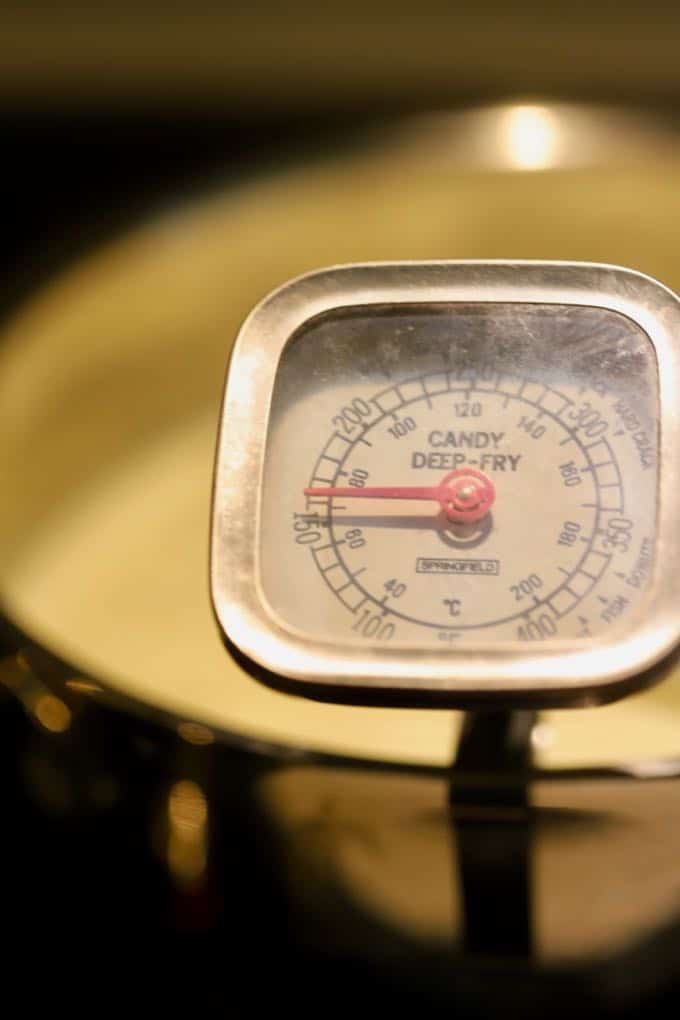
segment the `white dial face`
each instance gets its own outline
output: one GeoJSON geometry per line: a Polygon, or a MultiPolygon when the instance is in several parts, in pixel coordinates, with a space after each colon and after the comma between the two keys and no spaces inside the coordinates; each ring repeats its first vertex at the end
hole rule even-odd
{"type": "Polygon", "coordinates": [[[260,520],[260,576],[264,599],[279,622],[296,633],[336,643],[393,644],[441,648],[443,644],[593,639],[623,625],[641,605],[652,573],[657,495],[657,375],[652,345],[639,328],[618,314],[580,307],[495,305],[355,311],[326,317],[308,325],[284,350],[272,404],[260,520]]]}

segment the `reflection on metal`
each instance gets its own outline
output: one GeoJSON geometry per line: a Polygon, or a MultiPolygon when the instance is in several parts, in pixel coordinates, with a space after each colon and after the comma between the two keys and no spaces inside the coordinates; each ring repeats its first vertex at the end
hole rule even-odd
{"type": "Polygon", "coordinates": [[[67,705],[52,694],[43,694],[37,700],[34,707],[35,716],[42,726],[49,731],[55,733],[61,733],[66,731],[70,725],[71,719],[71,713],[67,705]]]}
{"type": "MultiPolygon", "coordinates": [[[[484,953],[487,960],[504,961],[530,953],[536,967],[592,967],[593,961],[615,961],[617,954],[641,952],[639,962],[628,974],[637,987],[677,971],[676,957],[645,947],[650,936],[665,929],[677,932],[680,880],[676,851],[680,840],[680,805],[676,783],[661,780],[650,785],[613,778],[585,782],[532,779],[529,809],[511,821],[483,815],[452,826],[447,804],[447,784],[443,778],[374,771],[306,766],[280,769],[269,775],[260,787],[261,803],[281,835],[295,913],[292,919],[308,937],[328,938],[328,905],[339,902],[355,911],[356,925],[338,925],[333,935],[338,942],[347,937],[356,953],[362,932],[369,932],[360,948],[373,965],[380,956],[380,944],[374,933],[391,929],[407,939],[425,941],[450,956],[484,953]]],[[[459,780],[469,797],[487,793],[481,776],[475,789],[471,775],[459,780]]],[[[607,994],[620,994],[626,986],[615,985],[607,994]]],[[[677,954],[677,942],[670,941],[666,951],[677,954]]]]}
{"type": "Polygon", "coordinates": [[[680,761],[676,758],[643,761],[630,763],[626,768],[629,774],[638,779],[652,779],[677,778],[680,773],[680,761]]]}
{"type": "Polygon", "coordinates": [[[167,851],[167,860],[168,866],[178,885],[185,887],[195,886],[204,874],[207,860],[208,806],[205,795],[198,784],[190,780],[180,780],[173,785],[168,796],[167,810],[169,827],[167,851]]]}
{"type": "Polygon", "coordinates": [[[557,162],[558,120],[549,108],[541,106],[519,105],[508,109],[503,118],[503,128],[504,142],[509,163],[519,169],[528,170],[535,170],[548,168],[557,162]]]}
{"type": "Polygon", "coordinates": [[[28,714],[39,723],[41,727],[52,733],[59,734],[64,733],[71,726],[72,712],[65,703],[48,689],[36,673],[27,658],[20,652],[1,661],[0,666],[0,682],[17,697],[28,714]]]}
{"type": "Polygon", "coordinates": [[[198,723],[190,722],[182,722],[178,724],[177,731],[180,737],[187,742],[195,746],[206,746],[212,744],[215,739],[213,731],[208,727],[198,723]]]}
{"type": "Polygon", "coordinates": [[[8,690],[15,691],[18,686],[23,682],[24,670],[21,664],[21,655],[20,654],[8,656],[0,661],[0,681],[8,690]]]}
{"type": "Polygon", "coordinates": [[[546,722],[538,722],[533,728],[530,736],[532,748],[536,751],[540,751],[549,749],[555,738],[554,726],[546,722]]]}
{"type": "Polygon", "coordinates": [[[90,695],[98,693],[102,691],[102,688],[98,685],[88,680],[78,678],[65,681],[65,686],[69,689],[84,694],[90,695]]]}
{"type": "MultiPolygon", "coordinates": [[[[447,786],[444,780],[389,772],[371,773],[339,768],[299,767],[282,768],[271,775],[259,786],[261,802],[283,836],[286,856],[286,873],[305,909],[317,916],[319,904],[340,898],[377,923],[398,930],[405,938],[413,937],[444,946],[448,952],[462,935],[462,908],[454,865],[456,846],[447,803],[447,786]]],[[[351,927],[334,933],[336,939],[357,935],[351,927]]],[[[367,951],[376,952],[378,947],[371,945],[367,951]]]]}

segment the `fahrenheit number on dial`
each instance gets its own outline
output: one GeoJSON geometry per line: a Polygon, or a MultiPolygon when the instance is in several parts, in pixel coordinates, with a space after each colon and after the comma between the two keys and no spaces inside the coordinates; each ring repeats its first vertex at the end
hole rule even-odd
{"type": "Polygon", "coordinates": [[[454,403],[454,411],[457,417],[481,417],[483,413],[483,406],[481,402],[475,401],[462,401],[454,403]]]}
{"type": "Polygon", "coordinates": [[[374,637],[383,640],[388,640],[393,636],[395,629],[394,623],[390,622],[385,622],[381,614],[373,613],[370,609],[365,609],[353,626],[352,630],[357,631],[366,637],[370,638],[374,637]]]}
{"type": "Polygon", "coordinates": [[[320,519],[317,514],[304,514],[294,513],[293,528],[296,533],[295,539],[298,544],[305,545],[311,545],[322,538],[322,532],[318,529],[328,526],[328,522],[320,519]]]}
{"type": "Polygon", "coordinates": [[[361,398],[358,397],[351,400],[349,404],[342,407],[338,415],[332,417],[332,423],[341,433],[353,433],[362,423],[362,419],[370,417],[373,412],[369,404],[361,398]]]}
{"type": "Polygon", "coordinates": [[[605,610],[602,610],[601,617],[605,622],[610,623],[622,613],[629,604],[629,600],[623,596],[619,595],[610,601],[605,610]]]}
{"type": "Polygon", "coordinates": [[[593,408],[591,403],[586,401],[577,408],[573,408],[567,414],[567,418],[576,422],[576,428],[581,428],[588,438],[596,438],[603,435],[608,430],[608,422],[605,421],[597,410],[593,408]]]}
{"type": "Polygon", "coordinates": [[[394,425],[387,429],[388,433],[394,438],[397,439],[402,438],[416,429],[416,421],[410,416],[405,417],[405,418],[395,421],[394,425]]]}
{"type": "Polygon", "coordinates": [[[624,553],[628,550],[630,544],[633,521],[625,518],[611,518],[608,522],[606,530],[606,535],[602,543],[603,548],[624,553]]]}
{"type": "Polygon", "coordinates": [[[542,640],[555,634],[557,630],[556,624],[552,617],[547,614],[542,614],[534,618],[526,621],[525,624],[519,626],[517,630],[517,635],[520,640],[542,640]]]}

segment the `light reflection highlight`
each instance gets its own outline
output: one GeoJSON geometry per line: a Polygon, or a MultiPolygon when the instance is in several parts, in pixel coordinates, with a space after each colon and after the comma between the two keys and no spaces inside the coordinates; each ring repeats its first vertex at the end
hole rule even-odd
{"type": "Polygon", "coordinates": [[[558,138],[557,121],[554,113],[546,107],[530,105],[513,106],[505,113],[502,126],[503,145],[507,155],[508,163],[518,169],[529,170],[544,169],[557,164],[557,144],[558,138]]]}
{"type": "Polygon", "coordinates": [[[84,694],[93,695],[91,694],[101,693],[102,689],[100,686],[92,682],[80,679],[72,679],[65,682],[65,686],[71,690],[84,694]]]}
{"type": "Polygon", "coordinates": [[[204,725],[198,723],[188,722],[181,722],[177,728],[178,733],[181,738],[187,742],[195,746],[207,746],[213,743],[215,739],[214,735],[211,729],[204,725]]]}
{"type": "Polygon", "coordinates": [[[167,807],[169,830],[167,852],[168,867],[178,884],[185,887],[197,884],[206,870],[207,858],[208,808],[206,797],[199,785],[191,780],[181,780],[174,784],[169,793],[167,807]]]}
{"type": "Polygon", "coordinates": [[[39,697],[35,704],[34,711],[35,716],[41,725],[50,732],[57,733],[65,732],[69,728],[71,721],[71,712],[67,705],[53,694],[44,694],[39,697]]]}

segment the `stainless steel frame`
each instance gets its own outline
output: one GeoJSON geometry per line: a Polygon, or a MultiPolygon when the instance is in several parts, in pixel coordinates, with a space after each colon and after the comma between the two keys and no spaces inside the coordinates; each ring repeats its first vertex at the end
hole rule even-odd
{"type": "Polygon", "coordinates": [[[670,290],[646,276],[627,269],[597,264],[499,261],[367,264],[324,269],[288,283],[263,300],[246,320],[235,343],[225,395],[216,464],[211,543],[211,584],[214,609],[227,641],[254,676],[309,698],[365,703],[466,707],[490,702],[495,705],[583,705],[612,700],[663,674],[658,667],[680,643],[680,528],[676,519],[680,506],[680,420],[677,402],[680,391],[680,302],[670,290]],[[270,402],[279,358],[287,341],[305,322],[322,313],[352,306],[470,302],[575,304],[611,310],[629,317],[643,329],[654,346],[658,362],[660,420],[658,525],[654,575],[648,601],[630,616],[626,633],[579,645],[541,644],[541,648],[500,645],[493,648],[429,650],[343,647],[302,638],[287,631],[268,611],[259,585],[259,505],[270,402]]]}

